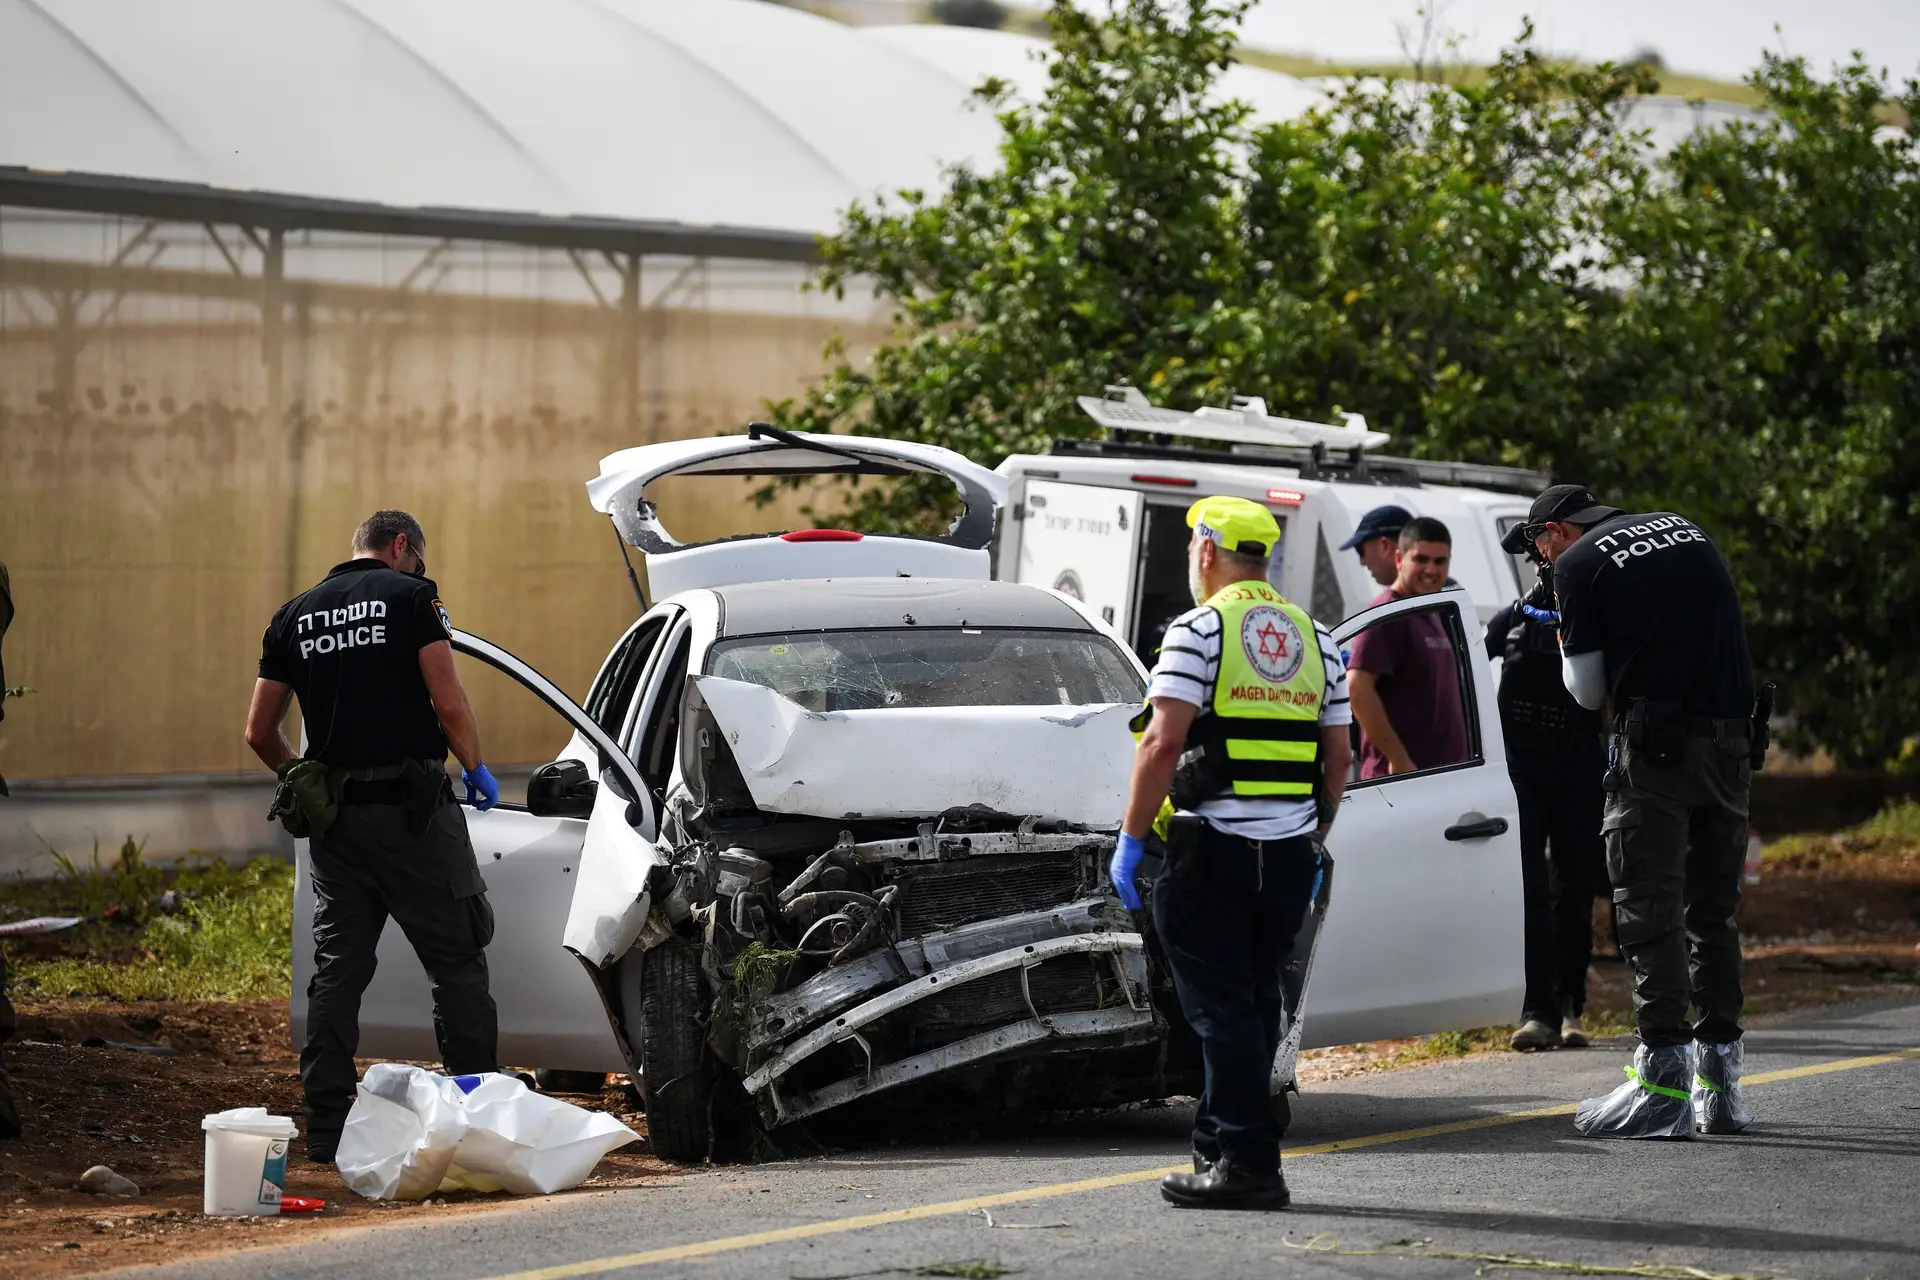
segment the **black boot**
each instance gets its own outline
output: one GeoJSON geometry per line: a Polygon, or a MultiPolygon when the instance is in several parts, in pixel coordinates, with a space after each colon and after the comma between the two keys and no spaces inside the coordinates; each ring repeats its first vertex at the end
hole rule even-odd
{"type": "Polygon", "coordinates": [[[1193,1172],[1197,1175],[1207,1173],[1218,1160],[1217,1156],[1204,1153],[1197,1145],[1192,1151],[1193,1172]]]}
{"type": "Polygon", "coordinates": [[[1171,1203],[1183,1207],[1218,1208],[1283,1208],[1290,1204],[1290,1197],[1283,1178],[1277,1170],[1270,1173],[1251,1173],[1236,1167],[1230,1158],[1223,1158],[1204,1172],[1169,1174],[1161,1180],[1162,1196],[1171,1203]]]}
{"type": "Polygon", "coordinates": [[[341,1134],[336,1131],[314,1131],[310,1127],[306,1137],[306,1159],[312,1163],[329,1165],[335,1163],[335,1154],[341,1134]]]}

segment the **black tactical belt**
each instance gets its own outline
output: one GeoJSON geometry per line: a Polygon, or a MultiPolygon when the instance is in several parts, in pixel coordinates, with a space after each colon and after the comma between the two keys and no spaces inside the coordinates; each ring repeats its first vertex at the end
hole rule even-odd
{"type": "Polygon", "coordinates": [[[399,805],[406,802],[408,795],[407,782],[401,778],[384,779],[375,781],[360,780],[348,778],[343,784],[341,803],[355,805],[399,805]]]}
{"type": "MultiPolygon", "coordinates": [[[[1709,738],[1724,734],[1733,735],[1750,733],[1754,722],[1748,717],[1717,718],[1696,716],[1682,716],[1676,718],[1687,736],[1709,738]]],[[[1613,730],[1616,735],[1626,734],[1628,727],[1625,713],[1615,715],[1613,730]]]]}

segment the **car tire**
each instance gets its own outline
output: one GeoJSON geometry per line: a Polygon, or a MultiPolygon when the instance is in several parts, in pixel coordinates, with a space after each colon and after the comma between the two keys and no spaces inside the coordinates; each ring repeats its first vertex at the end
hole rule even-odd
{"type": "Polygon", "coordinates": [[[534,1072],[538,1090],[543,1093],[572,1093],[576,1094],[599,1093],[606,1085],[607,1073],[574,1070],[539,1068],[534,1072]]]}
{"type": "Polygon", "coordinates": [[[622,992],[627,1031],[641,1066],[641,1085],[650,1143],[656,1155],[673,1163],[699,1163],[709,1159],[713,1144],[711,1117],[714,1066],[706,1045],[707,1000],[697,955],[678,940],[666,942],[627,960],[623,968],[622,992]],[[630,994],[637,984],[637,1006],[630,994]]]}

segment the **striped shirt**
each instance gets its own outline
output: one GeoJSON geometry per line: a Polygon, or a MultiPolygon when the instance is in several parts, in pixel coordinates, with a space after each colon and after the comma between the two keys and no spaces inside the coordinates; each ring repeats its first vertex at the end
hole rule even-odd
{"type": "MultiPolygon", "coordinates": [[[[1220,663],[1223,624],[1218,611],[1202,605],[1176,618],[1168,627],[1151,676],[1147,697],[1166,697],[1206,709],[1212,705],[1220,663]]],[[[1228,796],[1203,802],[1196,811],[1220,832],[1255,840],[1277,840],[1307,834],[1319,824],[1314,801],[1280,797],[1245,798],[1228,796]]],[[[1323,727],[1347,726],[1353,722],[1345,669],[1338,646],[1327,631],[1316,622],[1314,634],[1324,662],[1326,689],[1320,705],[1319,724],[1323,727]]]]}

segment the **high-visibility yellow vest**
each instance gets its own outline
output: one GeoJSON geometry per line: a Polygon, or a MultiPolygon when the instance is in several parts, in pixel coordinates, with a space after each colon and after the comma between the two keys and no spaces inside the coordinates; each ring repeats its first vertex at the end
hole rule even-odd
{"type": "Polygon", "coordinates": [[[1310,796],[1318,783],[1319,716],[1327,682],[1312,618],[1263,581],[1233,583],[1206,602],[1222,617],[1221,660],[1210,715],[1203,711],[1188,736],[1190,745],[1216,737],[1224,741],[1232,793],[1238,796],[1310,796]]]}
{"type": "MultiPolygon", "coordinates": [[[[1319,717],[1327,680],[1312,618],[1263,581],[1249,580],[1231,584],[1205,602],[1222,623],[1220,665],[1211,704],[1200,712],[1189,731],[1174,787],[1174,803],[1188,810],[1206,799],[1228,796],[1310,798],[1316,793],[1319,767],[1319,717]]],[[[1151,704],[1134,723],[1136,733],[1144,732],[1151,704]]]]}

